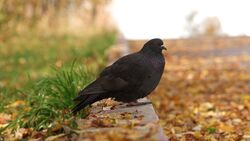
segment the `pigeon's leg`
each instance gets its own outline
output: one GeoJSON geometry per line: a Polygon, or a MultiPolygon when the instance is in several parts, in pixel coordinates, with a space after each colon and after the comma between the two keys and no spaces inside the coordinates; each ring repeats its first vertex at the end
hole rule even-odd
{"type": "Polygon", "coordinates": [[[135,101],[129,102],[125,105],[129,107],[130,106],[135,106],[139,103],[136,99],[135,101]]]}
{"type": "Polygon", "coordinates": [[[143,105],[152,104],[150,101],[144,102],[138,102],[137,100],[135,101],[134,101],[127,103],[126,107],[127,106],[128,107],[135,106],[139,106],[143,105]]]}

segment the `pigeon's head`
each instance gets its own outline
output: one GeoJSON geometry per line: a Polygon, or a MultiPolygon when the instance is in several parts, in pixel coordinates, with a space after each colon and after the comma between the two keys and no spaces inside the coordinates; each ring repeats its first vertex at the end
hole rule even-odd
{"type": "Polygon", "coordinates": [[[163,42],[161,39],[155,38],[156,39],[152,39],[147,42],[146,42],[141,50],[142,52],[149,53],[157,53],[161,54],[162,52],[162,50],[166,50],[166,47],[164,47],[163,42]]]}

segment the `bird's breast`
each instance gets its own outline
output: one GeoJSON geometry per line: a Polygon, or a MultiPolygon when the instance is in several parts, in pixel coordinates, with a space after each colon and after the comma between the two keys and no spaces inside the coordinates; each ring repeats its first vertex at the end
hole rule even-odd
{"type": "Polygon", "coordinates": [[[142,93],[142,94],[146,95],[153,91],[158,84],[160,80],[164,69],[165,63],[165,61],[163,57],[162,58],[158,57],[160,58],[152,57],[154,58],[147,58],[147,59],[149,63],[148,62],[148,67],[152,68],[154,68],[149,70],[151,70],[150,72],[144,80],[140,89],[140,90],[142,93]]]}
{"type": "Polygon", "coordinates": [[[154,71],[155,69],[158,73],[162,71],[163,71],[165,65],[165,61],[163,57],[155,57],[151,59],[150,60],[152,67],[153,65],[154,71]]]}

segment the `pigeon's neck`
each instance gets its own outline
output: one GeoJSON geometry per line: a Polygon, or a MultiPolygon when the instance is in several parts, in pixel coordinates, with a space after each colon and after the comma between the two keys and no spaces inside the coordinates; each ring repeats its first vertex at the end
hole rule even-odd
{"type": "Polygon", "coordinates": [[[156,54],[148,53],[150,54],[144,53],[144,55],[146,58],[156,70],[162,71],[162,68],[163,70],[165,64],[165,60],[162,54],[160,53],[161,54],[156,54]]]}
{"type": "Polygon", "coordinates": [[[143,52],[141,53],[145,55],[144,56],[148,57],[146,58],[151,58],[158,60],[161,58],[163,58],[163,54],[160,52],[161,53],[157,52],[152,52],[148,51],[150,52],[143,52]],[[158,58],[159,59],[157,59],[157,58],[158,58]]]}

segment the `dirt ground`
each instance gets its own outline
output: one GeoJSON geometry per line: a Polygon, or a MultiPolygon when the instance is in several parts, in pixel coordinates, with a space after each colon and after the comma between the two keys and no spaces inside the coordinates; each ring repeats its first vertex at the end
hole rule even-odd
{"type": "Polygon", "coordinates": [[[156,91],[150,97],[153,102],[161,120],[161,124],[171,141],[188,140],[195,140],[200,141],[207,140],[216,141],[214,140],[225,141],[241,141],[250,139],[250,75],[249,66],[250,58],[250,46],[242,43],[238,45],[234,43],[224,46],[217,46],[224,44],[218,41],[217,45],[213,44],[207,45],[200,44],[200,47],[195,46],[194,48],[181,46],[169,46],[169,50],[166,54],[166,60],[167,62],[162,80],[156,91]]]}

